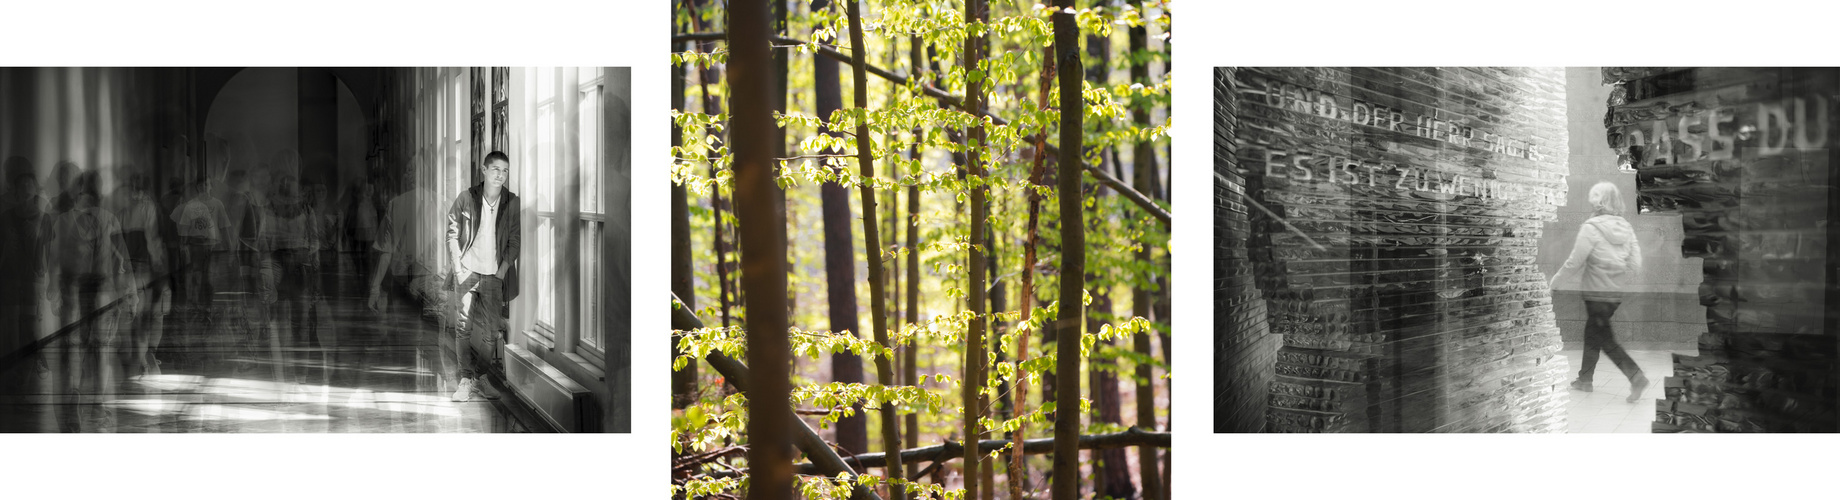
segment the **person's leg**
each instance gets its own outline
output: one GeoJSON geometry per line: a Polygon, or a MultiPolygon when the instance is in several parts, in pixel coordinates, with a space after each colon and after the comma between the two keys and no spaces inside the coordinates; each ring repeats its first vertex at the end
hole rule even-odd
{"type": "Polygon", "coordinates": [[[189,308],[198,311],[207,311],[213,296],[208,284],[210,264],[209,260],[210,250],[209,246],[191,245],[188,249],[190,264],[187,281],[189,308]]]}
{"type": "Polygon", "coordinates": [[[473,338],[488,348],[488,353],[475,353],[471,347],[471,342],[460,342],[461,372],[473,382],[473,395],[494,399],[497,394],[483,378],[491,349],[499,348],[499,331],[504,328],[504,282],[495,276],[483,276],[473,288],[475,294],[469,318],[469,338],[473,338]]]}
{"type": "Polygon", "coordinates": [[[1574,388],[1590,392],[1594,378],[1594,374],[1604,338],[1607,334],[1608,316],[1603,316],[1600,307],[1601,302],[1584,300],[1587,317],[1584,329],[1583,348],[1581,367],[1577,380],[1574,384],[1574,388]]]}
{"type": "MultiPolygon", "coordinates": [[[[1648,384],[1639,366],[1614,337],[1614,333],[1610,321],[1620,303],[1597,303],[1601,311],[1603,336],[1599,343],[1604,353],[1637,388],[1637,392],[1648,384]]],[[[1640,394],[1632,394],[1633,397],[1640,394]]]]}
{"type": "Polygon", "coordinates": [[[470,393],[469,379],[472,375],[469,368],[467,340],[470,323],[470,317],[474,312],[474,298],[482,276],[473,275],[456,284],[454,289],[453,306],[453,331],[443,331],[439,333],[441,370],[439,374],[442,391],[454,391],[454,401],[466,401],[466,394],[470,393]]]}
{"type": "MultiPolygon", "coordinates": [[[[150,289],[133,294],[130,302],[131,308],[126,322],[122,341],[127,349],[125,357],[129,376],[143,375],[147,372],[146,361],[148,326],[151,317],[153,296],[150,289]]],[[[150,274],[149,264],[143,262],[133,262],[125,292],[130,292],[135,288],[147,283],[146,279],[150,274]]]]}
{"type": "Polygon", "coordinates": [[[102,274],[91,274],[84,277],[80,292],[84,297],[82,309],[88,317],[85,323],[94,341],[94,409],[99,419],[99,432],[113,432],[113,410],[103,405],[114,397],[118,386],[121,342],[120,311],[112,310],[105,312],[99,311],[103,299],[102,294],[107,280],[102,274]]]}
{"type": "MultiPolygon", "coordinates": [[[[477,339],[487,346],[488,350],[497,348],[499,332],[503,329],[504,319],[501,314],[504,305],[502,280],[496,276],[484,276],[476,287],[477,297],[473,305],[472,338],[477,339]]],[[[486,371],[485,361],[477,356],[468,356],[469,364],[463,367],[475,377],[483,375],[486,371]]],[[[475,379],[475,389],[488,397],[493,397],[494,393],[488,389],[484,381],[475,379]]]]}
{"type": "MultiPolygon", "coordinates": [[[[100,403],[108,397],[107,391],[112,389],[109,378],[113,373],[106,364],[113,359],[105,354],[114,344],[104,337],[109,335],[100,316],[92,313],[97,310],[101,281],[100,276],[95,274],[83,274],[72,277],[75,294],[74,319],[80,352],[75,384],[79,389],[78,414],[88,417],[82,420],[96,419],[102,416],[100,403]]],[[[92,424],[83,428],[87,433],[99,430],[98,425],[106,422],[80,420],[80,423],[92,424]]]]}
{"type": "Polygon", "coordinates": [[[149,319],[145,336],[145,352],[144,357],[145,371],[152,376],[161,374],[159,367],[161,363],[154,352],[160,347],[163,338],[166,318],[170,311],[171,293],[167,282],[159,282],[150,286],[150,303],[149,319]]]}

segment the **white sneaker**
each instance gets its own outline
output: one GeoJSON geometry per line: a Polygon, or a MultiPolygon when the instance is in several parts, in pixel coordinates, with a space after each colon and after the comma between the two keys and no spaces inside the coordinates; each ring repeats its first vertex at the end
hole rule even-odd
{"type": "Polygon", "coordinates": [[[459,383],[458,387],[450,399],[455,402],[466,402],[471,400],[475,387],[476,382],[470,378],[462,378],[459,383]]]}

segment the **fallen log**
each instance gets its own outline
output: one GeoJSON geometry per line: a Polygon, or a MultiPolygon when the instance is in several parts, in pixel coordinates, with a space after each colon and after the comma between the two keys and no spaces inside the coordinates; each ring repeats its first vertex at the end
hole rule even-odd
{"type": "MultiPolygon", "coordinates": [[[[1078,449],[1102,449],[1147,446],[1162,448],[1171,448],[1171,434],[1166,432],[1149,432],[1137,427],[1131,427],[1125,431],[1116,433],[1083,435],[1079,437],[1078,449]]],[[[941,444],[902,450],[900,456],[903,463],[947,462],[963,456],[963,443],[948,440],[941,444]]],[[[866,468],[883,467],[888,460],[885,452],[859,454],[851,458],[842,460],[843,465],[866,468]]],[[[1022,453],[1030,455],[1054,452],[1054,438],[1039,438],[1025,441],[1022,453]]],[[[1012,441],[1000,439],[992,439],[979,441],[979,453],[990,453],[1011,445],[1012,441]]],[[[826,472],[812,463],[794,464],[794,474],[818,474],[826,472]]],[[[727,471],[709,473],[709,477],[733,477],[741,474],[727,471]]]]}

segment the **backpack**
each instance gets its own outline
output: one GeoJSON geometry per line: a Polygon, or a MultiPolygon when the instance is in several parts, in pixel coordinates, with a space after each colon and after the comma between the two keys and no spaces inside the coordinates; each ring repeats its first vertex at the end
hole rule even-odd
{"type": "Polygon", "coordinates": [[[103,220],[96,208],[75,210],[67,213],[62,230],[58,235],[59,259],[65,272],[73,274],[111,274],[119,270],[119,256],[109,244],[110,221],[103,220]]]}
{"type": "Polygon", "coordinates": [[[217,226],[217,219],[209,206],[201,201],[195,199],[186,203],[182,210],[181,225],[181,233],[188,237],[189,242],[196,245],[216,245],[219,240],[219,230],[217,226]]]}

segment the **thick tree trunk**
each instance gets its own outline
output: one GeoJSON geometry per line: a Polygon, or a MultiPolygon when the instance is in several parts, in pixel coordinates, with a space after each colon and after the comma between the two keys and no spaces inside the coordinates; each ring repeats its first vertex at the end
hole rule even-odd
{"type": "MultiPolygon", "coordinates": [[[[1079,183],[1082,159],[1073,154],[1059,158],[1059,179],[1058,186],[1062,253],[1058,316],[1053,328],[1057,329],[1056,356],[1057,401],[1072,404],[1079,398],[1080,342],[1083,316],[1082,293],[1085,269],[1085,239],[1079,183]]],[[[1060,89],[1060,151],[1081,151],[1083,130],[1082,63],[1078,49],[1079,30],[1073,13],[1073,0],[1055,0],[1056,11],[1052,16],[1055,55],[1060,89]]],[[[1078,459],[1079,413],[1075,407],[1055,412],[1055,449],[1052,492],[1054,500],[1075,500],[1078,496],[1078,459]]]]}
{"type": "MultiPolygon", "coordinates": [[[[828,181],[821,185],[822,222],[824,238],[830,329],[835,332],[861,332],[855,285],[855,260],[848,190],[840,182],[828,181]]],[[[837,61],[829,58],[813,58],[814,70],[815,107],[818,117],[828,123],[834,113],[842,108],[840,67],[837,61]]],[[[840,418],[835,426],[836,443],[849,454],[868,452],[866,418],[860,405],[854,405],[854,414],[840,418]]],[[[861,356],[847,352],[832,354],[832,380],[843,383],[863,383],[864,377],[861,356]]],[[[814,0],[810,6],[815,13],[828,8],[830,0],[814,0]]],[[[820,125],[820,133],[839,137],[843,136],[825,125],[820,125]]],[[[848,175],[848,170],[839,168],[834,172],[838,175],[848,175]]],[[[838,154],[842,152],[826,150],[824,154],[838,154]]]]}
{"type": "Polygon", "coordinates": [[[774,119],[771,115],[772,90],[769,12],[765,0],[730,0],[725,18],[730,23],[730,57],[727,67],[731,113],[729,127],[740,232],[748,339],[748,364],[754,368],[748,418],[749,500],[782,499],[792,497],[792,447],[785,430],[794,424],[790,403],[790,349],[786,303],[786,232],[783,193],[775,181],[773,154],[774,119]]]}
{"type": "MultiPolygon", "coordinates": [[[[982,391],[985,380],[984,370],[986,363],[985,330],[987,323],[983,250],[975,243],[984,235],[987,215],[986,199],[987,189],[982,184],[985,171],[981,161],[985,149],[985,129],[979,124],[967,129],[966,173],[971,181],[970,206],[970,240],[974,242],[968,255],[967,307],[971,315],[965,345],[966,354],[963,379],[964,433],[967,441],[982,441],[986,434],[979,421],[984,414],[985,398],[982,391]]],[[[981,455],[974,449],[967,449],[964,459],[964,481],[967,499],[979,498],[981,455]]],[[[986,37],[981,35],[965,38],[961,64],[966,75],[972,73],[984,56],[986,37]]],[[[966,78],[965,111],[976,116],[983,111],[983,82],[974,78],[966,78]]],[[[987,18],[984,0],[967,0],[965,7],[965,20],[979,23],[987,18]]]]}
{"type": "MultiPolygon", "coordinates": [[[[885,267],[883,263],[881,242],[875,216],[877,207],[874,189],[870,182],[863,182],[860,187],[865,243],[871,294],[871,309],[874,337],[876,342],[892,350],[893,346],[888,333],[885,267]]],[[[853,99],[855,108],[867,112],[867,77],[862,68],[866,50],[862,31],[859,0],[846,0],[853,56],[855,61],[853,74],[854,94],[853,99]]],[[[874,177],[873,144],[867,121],[859,117],[855,133],[860,172],[866,179],[874,177]]],[[[888,403],[880,407],[881,418],[880,423],[885,451],[900,450],[901,444],[896,404],[888,403]]],[[[875,356],[878,384],[885,386],[895,386],[892,360],[885,356],[875,356]]],[[[902,473],[899,453],[892,453],[887,468],[889,477],[902,473]]],[[[897,500],[905,497],[903,489],[891,486],[889,498],[897,500]]]]}
{"type": "MultiPolygon", "coordinates": [[[[685,307],[694,308],[694,281],[687,190],[683,185],[673,182],[671,186],[671,228],[672,232],[671,251],[671,291],[685,300],[685,307]]],[[[674,370],[672,374],[672,408],[681,410],[694,402],[698,384],[697,375],[699,364],[693,361],[680,370],[674,370]]],[[[685,76],[686,68],[682,65],[673,65],[671,74],[672,94],[672,109],[681,110],[685,108],[687,82],[685,76]]],[[[671,139],[673,147],[682,146],[682,129],[673,122],[671,129],[671,139]]],[[[674,335],[672,345],[673,360],[686,353],[679,349],[674,335]]],[[[680,50],[679,43],[673,42],[672,51],[680,50]]]]}
{"type": "MultiPolygon", "coordinates": [[[[1153,365],[1139,362],[1135,368],[1137,426],[1153,430],[1157,428],[1153,365]]],[[[1132,163],[1134,176],[1134,186],[1139,192],[1157,197],[1161,191],[1157,187],[1157,163],[1154,145],[1149,141],[1140,141],[1135,145],[1132,163]]],[[[1138,450],[1139,475],[1144,499],[1159,499],[1164,497],[1156,448],[1141,446],[1138,450]]],[[[1148,62],[1145,58],[1147,48],[1147,30],[1141,25],[1128,29],[1132,83],[1151,87],[1148,62]]],[[[1139,285],[1133,290],[1132,302],[1133,316],[1163,320],[1152,313],[1152,297],[1166,292],[1161,289],[1154,291],[1139,285]]],[[[1151,331],[1133,335],[1134,351],[1146,359],[1154,359],[1151,347],[1151,331]]],[[[1137,106],[1132,113],[1135,124],[1141,128],[1150,126],[1150,106],[1137,106]]],[[[1145,269],[1152,266],[1151,250],[1147,245],[1136,252],[1136,258],[1145,269]]],[[[1137,3],[1140,10],[1143,6],[1140,0],[1137,3]]]]}

